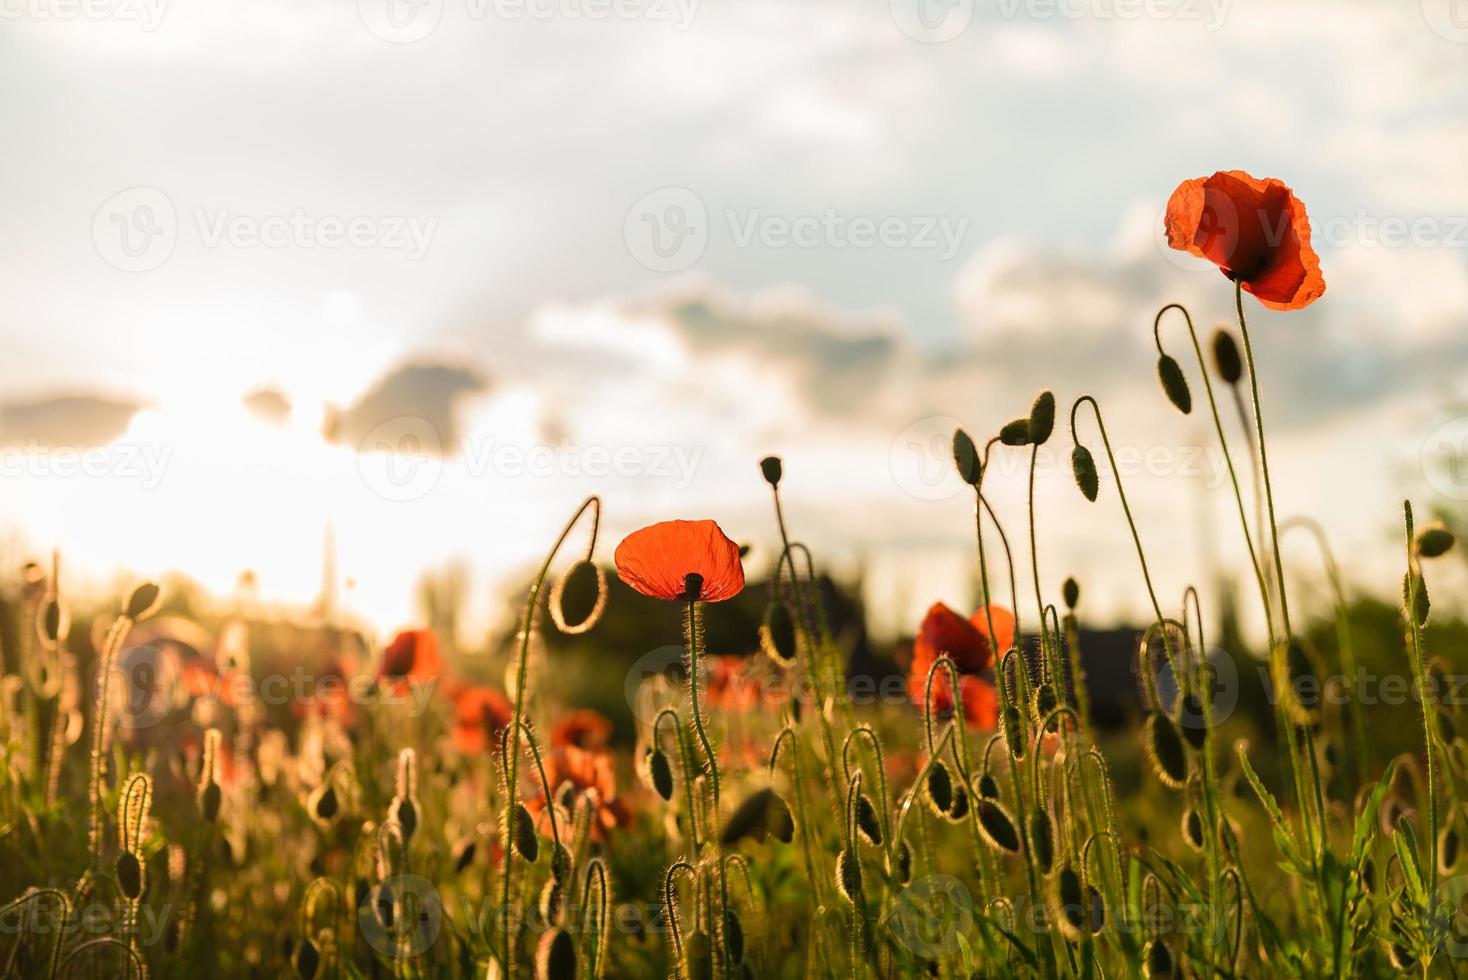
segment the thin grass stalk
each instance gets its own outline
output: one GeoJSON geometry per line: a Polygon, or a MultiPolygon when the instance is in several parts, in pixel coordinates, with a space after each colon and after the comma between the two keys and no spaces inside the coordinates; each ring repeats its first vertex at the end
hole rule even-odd
{"type": "Polygon", "coordinates": [[[1421,626],[1417,613],[1417,587],[1421,576],[1414,549],[1414,519],[1410,501],[1404,501],[1404,511],[1408,580],[1406,617],[1408,621],[1413,670],[1416,676],[1424,730],[1426,761],[1426,781],[1430,831],[1429,835],[1430,893],[1435,898],[1439,874],[1437,857],[1439,821],[1438,815],[1435,740],[1431,718],[1432,710],[1422,648],[1421,626]]]}

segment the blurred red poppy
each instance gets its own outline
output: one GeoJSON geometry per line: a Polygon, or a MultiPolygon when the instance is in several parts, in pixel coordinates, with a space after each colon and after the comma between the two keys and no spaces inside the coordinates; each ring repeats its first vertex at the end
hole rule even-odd
{"type": "Polygon", "coordinates": [[[599,712],[589,709],[576,709],[562,715],[554,724],[551,731],[551,747],[572,746],[586,750],[602,749],[607,745],[613,733],[612,723],[599,712]]]}
{"type": "MultiPolygon", "coordinates": [[[[986,678],[965,672],[960,667],[959,692],[966,723],[970,728],[987,730],[996,727],[999,703],[996,687],[986,678]]],[[[928,675],[937,657],[921,651],[916,645],[908,677],[909,694],[915,704],[922,708],[928,675]]],[[[948,672],[939,670],[933,677],[932,704],[939,718],[946,719],[952,717],[954,705],[948,672]]]]}
{"type": "Polygon", "coordinates": [[[752,710],[761,703],[763,687],[759,679],[750,671],[748,658],[735,655],[706,656],[702,662],[706,668],[704,696],[708,705],[730,711],[745,712],[752,710]]]}
{"type": "MultiPolygon", "coordinates": [[[[594,839],[605,840],[608,831],[631,824],[631,812],[624,802],[617,798],[612,758],[608,753],[582,750],[574,746],[554,748],[545,760],[546,781],[554,798],[571,813],[586,800],[593,807],[592,834],[594,839]]],[[[548,833],[549,829],[545,798],[538,796],[526,801],[527,807],[538,816],[538,824],[548,833]]],[[[566,824],[561,824],[561,833],[566,834],[566,824]]]]}
{"type": "Polygon", "coordinates": [[[442,662],[439,654],[437,637],[431,630],[417,629],[399,632],[385,650],[377,675],[378,682],[385,682],[395,689],[400,689],[404,684],[433,682],[442,674],[442,662]]]}
{"type": "Polygon", "coordinates": [[[618,545],[614,557],[619,578],[638,591],[653,598],[687,601],[686,580],[693,573],[702,577],[701,592],[695,598],[711,602],[723,601],[736,595],[744,588],[744,575],[737,545],[711,520],[676,520],[658,523],[633,532],[618,545]]]}
{"type": "Polygon", "coordinates": [[[1267,307],[1281,311],[1304,308],[1325,293],[1325,283],[1310,238],[1311,230],[1304,205],[1283,182],[1273,178],[1259,179],[1236,169],[1182,182],[1172,194],[1167,206],[1165,224],[1169,245],[1215,263],[1228,278],[1239,282],[1243,290],[1254,295],[1267,307]]]}
{"type": "Polygon", "coordinates": [[[925,657],[929,665],[945,652],[964,673],[976,673],[992,666],[996,651],[1003,652],[1013,644],[1014,619],[1012,614],[999,606],[990,606],[988,617],[982,609],[967,621],[940,601],[929,608],[919,629],[915,644],[915,656],[925,657]],[[988,634],[988,620],[992,618],[997,642],[992,642],[988,634]]]}
{"type": "Polygon", "coordinates": [[[513,723],[513,707],[503,693],[488,686],[469,686],[458,691],[455,698],[455,720],[451,735],[454,747],[461,752],[469,754],[482,752],[499,744],[504,732],[513,723]]]}

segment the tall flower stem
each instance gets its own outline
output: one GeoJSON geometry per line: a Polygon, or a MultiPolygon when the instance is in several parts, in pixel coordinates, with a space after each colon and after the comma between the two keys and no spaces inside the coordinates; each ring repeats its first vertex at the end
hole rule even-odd
{"type": "Polygon", "coordinates": [[[1436,895],[1438,875],[1438,818],[1437,783],[1434,744],[1435,739],[1431,718],[1432,709],[1422,647],[1421,625],[1417,611],[1418,589],[1421,576],[1414,551],[1414,521],[1410,501],[1404,501],[1407,560],[1406,614],[1408,621],[1414,672],[1416,676],[1424,730],[1426,761],[1426,777],[1429,817],[1430,894],[1436,895]]]}
{"type": "Polygon", "coordinates": [[[794,727],[787,725],[776,738],[771,751],[769,767],[772,774],[776,771],[781,747],[787,737],[790,743],[789,752],[798,820],[798,829],[801,839],[807,874],[818,907],[823,905],[825,880],[816,871],[811,833],[800,754],[799,739],[794,727]]]}
{"type": "Polygon", "coordinates": [[[1160,355],[1165,354],[1160,339],[1160,326],[1163,316],[1170,310],[1177,309],[1184,317],[1203,381],[1215,430],[1223,453],[1237,505],[1239,518],[1252,569],[1259,587],[1271,650],[1275,642],[1275,633],[1271,601],[1267,584],[1251,533],[1242,493],[1217,406],[1214,392],[1196,331],[1189,312],[1180,304],[1172,303],[1161,308],[1154,319],[1154,342],[1160,355]]]}
{"type": "Polygon", "coordinates": [[[708,734],[702,710],[698,687],[701,670],[701,624],[699,619],[700,603],[697,590],[702,585],[697,576],[689,575],[688,580],[687,602],[685,609],[685,629],[688,648],[689,688],[692,726],[706,758],[711,796],[712,812],[711,826],[705,836],[705,842],[711,844],[717,864],[719,890],[718,917],[713,927],[719,939],[721,971],[723,976],[729,976],[730,965],[725,923],[728,912],[727,877],[722,855],[719,826],[721,814],[720,803],[720,775],[716,753],[708,734]]]}
{"type": "Polygon", "coordinates": [[[90,841],[94,870],[101,872],[104,834],[105,810],[102,793],[107,771],[107,738],[110,721],[111,687],[116,657],[134,622],[128,615],[121,615],[115,620],[105,640],[99,664],[98,697],[94,720],[89,789],[89,800],[91,808],[90,841]]]}
{"type": "MultiPolygon", "coordinates": [[[[583,514],[590,510],[592,523],[586,558],[590,560],[594,551],[600,522],[600,499],[593,495],[584,501],[563,528],[534,579],[526,603],[516,661],[513,720],[509,730],[515,740],[524,723],[529,652],[539,602],[552,562],[583,514]]],[[[511,912],[514,849],[512,845],[519,806],[519,776],[520,752],[512,748],[505,755],[505,801],[502,830],[505,836],[501,872],[502,955],[506,980],[512,980],[516,975],[518,959],[511,912]]]]}

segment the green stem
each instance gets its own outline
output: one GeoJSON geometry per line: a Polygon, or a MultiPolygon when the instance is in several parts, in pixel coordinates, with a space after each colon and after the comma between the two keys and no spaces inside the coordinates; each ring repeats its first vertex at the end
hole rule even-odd
{"type": "Polygon", "coordinates": [[[712,926],[719,940],[721,972],[727,979],[730,968],[725,922],[728,906],[727,877],[722,858],[719,826],[721,817],[720,796],[720,775],[716,753],[708,735],[699,696],[699,679],[701,671],[701,626],[697,615],[701,604],[697,598],[689,598],[685,608],[685,626],[689,658],[689,684],[692,725],[706,758],[712,805],[711,827],[704,840],[712,845],[718,866],[719,890],[718,919],[712,926]]]}
{"type": "Polygon", "coordinates": [[[1436,895],[1438,875],[1438,814],[1434,743],[1435,739],[1431,719],[1431,709],[1422,645],[1420,625],[1416,610],[1417,602],[1417,587],[1420,574],[1414,555],[1414,523],[1410,501],[1404,501],[1408,579],[1406,615],[1409,623],[1414,671],[1416,675],[1423,722],[1426,758],[1426,776],[1429,816],[1430,895],[1436,895]]]}

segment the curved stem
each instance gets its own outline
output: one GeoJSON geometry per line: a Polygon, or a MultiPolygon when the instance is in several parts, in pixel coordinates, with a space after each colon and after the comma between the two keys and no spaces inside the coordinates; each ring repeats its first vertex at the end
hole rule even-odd
{"type": "MultiPolygon", "coordinates": [[[[526,603],[516,663],[513,717],[510,732],[520,732],[524,721],[529,650],[538,603],[552,562],[583,514],[590,510],[592,514],[592,524],[586,556],[589,561],[594,552],[600,521],[600,498],[593,495],[584,501],[563,528],[540,568],[532,584],[526,603]]],[[[514,848],[510,846],[519,804],[519,752],[511,748],[505,755],[506,797],[503,826],[506,836],[502,859],[501,880],[503,958],[506,980],[514,980],[519,962],[512,932],[512,918],[510,914],[514,848]]],[[[548,796],[547,805],[552,805],[548,796]]]]}
{"type": "Polygon", "coordinates": [[[685,805],[688,812],[689,834],[695,855],[699,850],[699,826],[697,809],[693,793],[693,787],[695,767],[691,749],[681,718],[675,708],[670,706],[664,708],[655,719],[653,727],[653,740],[655,747],[660,741],[660,729],[665,718],[671,718],[674,725],[675,738],[678,744],[681,775],[685,793],[685,805]]]}

